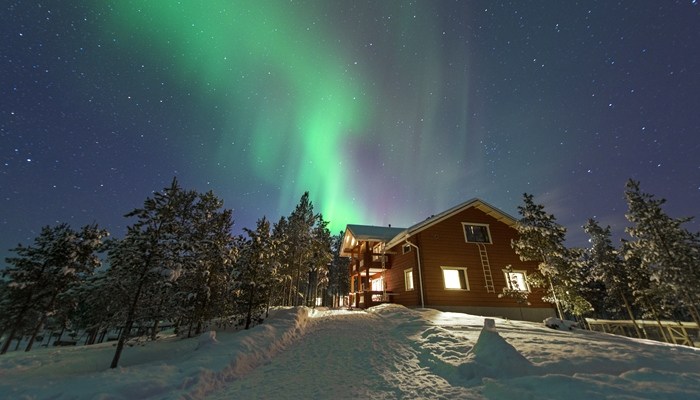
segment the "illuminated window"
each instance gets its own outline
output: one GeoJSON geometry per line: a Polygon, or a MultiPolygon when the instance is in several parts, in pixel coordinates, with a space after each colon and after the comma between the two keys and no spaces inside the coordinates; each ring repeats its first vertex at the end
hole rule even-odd
{"type": "Polygon", "coordinates": [[[529,292],[529,287],[527,283],[526,275],[526,271],[503,270],[504,272],[508,288],[512,290],[517,290],[525,292],[529,292]]]}
{"type": "Polygon", "coordinates": [[[405,286],[405,290],[407,291],[414,290],[414,285],[413,278],[412,269],[406,269],[405,271],[404,269],[405,286]]]}
{"type": "Polygon", "coordinates": [[[372,291],[383,291],[384,289],[384,282],[383,278],[374,278],[376,279],[372,279],[371,284],[372,291]]]}
{"type": "Polygon", "coordinates": [[[464,229],[465,241],[469,243],[492,243],[489,230],[489,226],[485,224],[467,223],[462,223],[464,229]]]}
{"type": "Polygon", "coordinates": [[[447,267],[441,267],[443,272],[444,284],[445,289],[464,290],[469,290],[467,275],[467,268],[447,267]]]}

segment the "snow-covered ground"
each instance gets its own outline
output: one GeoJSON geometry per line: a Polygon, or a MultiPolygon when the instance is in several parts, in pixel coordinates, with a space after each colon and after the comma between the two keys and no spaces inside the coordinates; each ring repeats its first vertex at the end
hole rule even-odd
{"type": "Polygon", "coordinates": [[[305,308],[276,310],[265,323],[248,331],[234,332],[211,332],[196,339],[168,338],[125,349],[118,369],[108,369],[114,350],[113,343],[88,346],[37,349],[27,353],[19,351],[0,356],[0,398],[57,399],[171,399],[290,398],[455,399],[460,398],[515,399],[700,399],[700,349],[634,339],[581,330],[555,331],[541,324],[495,319],[495,329],[484,328],[484,317],[430,310],[412,310],[396,305],[383,305],[366,311],[312,310],[305,308]]]}

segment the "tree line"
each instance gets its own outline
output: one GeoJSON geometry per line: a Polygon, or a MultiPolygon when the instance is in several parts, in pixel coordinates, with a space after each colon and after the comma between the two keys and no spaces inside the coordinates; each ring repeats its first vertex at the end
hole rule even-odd
{"type": "Polygon", "coordinates": [[[29,351],[43,330],[60,331],[67,329],[86,332],[85,344],[100,342],[111,332],[119,332],[111,368],[117,367],[123,349],[128,340],[136,336],[155,339],[164,322],[174,327],[176,333],[188,337],[201,333],[208,324],[235,325],[247,329],[262,321],[271,306],[315,306],[320,297],[322,305],[339,305],[339,299],[348,292],[348,262],[337,256],[342,234],[331,235],[323,216],[315,211],[306,191],[291,214],[272,223],[265,217],[259,218],[254,229],[244,228],[242,235],[233,235],[233,215],[212,192],[201,193],[183,189],[174,178],[171,185],[145,200],[143,206],[124,215],[133,221],[122,239],[110,238],[107,231],[94,224],[75,230],[65,223],[43,227],[31,245],[21,245],[11,250],[16,256],[7,258],[0,282],[0,335],[3,339],[0,355],[7,352],[13,340],[28,339],[25,350],[29,351]]]}
{"type": "MultiPolygon", "coordinates": [[[[622,239],[618,246],[613,243],[610,226],[603,227],[594,219],[589,219],[582,229],[589,235],[590,248],[565,247],[566,229],[557,223],[555,217],[545,211],[543,205],[535,203],[533,196],[525,193],[523,205],[517,208],[521,217],[516,226],[520,237],[511,243],[521,260],[538,262],[538,272],[528,276],[528,284],[545,289],[545,300],[555,304],[560,318],[591,316],[604,319],[639,319],[692,321],[700,326],[700,234],[689,231],[683,226],[692,218],[672,218],[663,211],[665,201],[641,190],[639,182],[630,179],[626,184],[624,195],[628,206],[626,217],[630,224],[625,230],[629,237],[622,239]]],[[[642,329],[635,325],[639,337],[643,337],[642,329]]]]}

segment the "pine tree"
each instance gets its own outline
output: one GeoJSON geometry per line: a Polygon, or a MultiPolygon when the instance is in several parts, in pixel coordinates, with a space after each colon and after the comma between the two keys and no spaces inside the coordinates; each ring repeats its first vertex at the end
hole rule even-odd
{"type": "Polygon", "coordinates": [[[77,306],[73,315],[73,319],[74,327],[85,331],[88,336],[86,344],[94,344],[98,339],[98,334],[102,339],[110,329],[119,326],[120,322],[124,320],[124,315],[119,313],[124,309],[118,300],[125,297],[124,295],[115,291],[115,282],[111,282],[106,271],[101,271],[86,279],[75,291],[75,295],[77,306]]]}
{"type": "Polygon", "coordinates": [[[257,221],[256,230],[244,229],[248,237],[241,247],[241,256],[236,265],[235,272],[235,286],[238,290],[239,309],[245,317],[245,329],[249,329],[253,321],[259,319],[264,312],[275,277],[277,269],[277,263],[275,257],[276,245],[271,234],[269,221],[264,217],[257,221]]]}
{"type": "MultiPolygon", "coordinates": [[[[524,206],[517,207],[522,218],[517,222],[516,229],[519,235],[517,239],[512,241],[511,245],[522,261],[539,261],[538,267],[547,288],[548,294],[544,299],[555,304],[560,318],[564,318],[562,307],[579,316],[590,308],[577,292],[578,283],[575,275],[572,270],[572,263],[571,256],[564,244],[566,229],[557,223],[553,215],[546,213],[543,205],[535,204],[532,195],[524,193],[524,206]]],[[[533,282],[537,282],[537,277],[533,277],[533,282]]]]}
{"type": "Polygon", "coordinates": [[[188,235],[184,239],[188,243],[186,252],[180,256],[189,258],[192,262],[186,263],[181,277],[174,286],[176,301],[175,305],[177,318],[190,322],[196,334],[200,334],[204,322],[219,317],[224,317],[229,308],[232,265],[235,260],[237,249],[231,231],[233,223],[231,210],[222,209],[224,203],[211,192],[199,194],[191,205],[191,209],[188,214],[188,235]]]}
{"type": "Polygon", "coordinates": [[[617,299],[624,309],[629,319],[633,321],[638,337],[642,337],[642,331],[635,321],[635,315],[632,309],[631,299],[633,298],[629,284],[631,281],[628,270],[625,265],[624,261],[617,250],[612,243],[610,226],[603,228],[593,219],[589,219],[584,227],[584,231],[590,236],[591,247],[586,250],[587,259],[587,263],[590,267],[590,274],[593,279],[597,281],[602,282],[607,298],[613,298],[617,299]]]}
{"type": "Polygon", "coordinates": [[[633,238],[628,242],[630,257],[638,260],[641,268],[649,272],[652,287],[656,293],[662,293],[661,311],[668,315],[679,311],[683,312],[700,326],[700,293],[697,289],[700,285],[700,238],[681,226],[691,218],[670,218],[662,209],[665,199],[655,199],[653,195],[642,192],[638,181],[628,180],[625,193],[629,209],[626,217],[633,225],[625,230],[633,238]]]}
{"type": "Polygon", "coordinates": [[[307,291],[309,283],[308,281],[309,263],[312,256],[313,248],[313,240],[312,236],[313,228],[317,220],[317,216],[313,212],[313,205],[309,198],[309,193],[305,192],[302,196],[299,203],[291,214],[288,219],[287,234],[287,239],[290,263],[293,275],[292,298],[293,299],[291,305],[297,306],[302,304],[302,300],[307,301],[304,295],[307,291]]]}
{"type": "Polygon", "coordinates": [[[327,228],[328,222],[324,220],[322,214],[316,215],[316,222],[312,232],[312,250],[309,262],[309,279],[307,299],[307,306],[315,306],[318,295],[318,290],[322,288],[326,288],[328,284],[328,265],[332,259],[333,255],[331,251],[332,239],[329,229],[327,228]]]}
{"type": "Polygon", "coordinates": [[[349,290],[349,259],[346,257],[340,257],[340,248],[342,244],[344,232],[341,231],[339,234],[332,237],[332,244],[331,249],[333,257],[329,266],[328,279],[328,293],[332,298],[331,303],[332,307],[337,307],[341,306],[340,298],[348,294],[349,290]]]}
{"type": "Polygon", "coordinates": [[[19,302],[16,307],[15,321],[10,329],[9,337],[3,345],[0,354],[4,354],[7,350],[10,342],[27,317],[27,313],[32,309],[39,317],[34,321],[26,351],[31,349],[37,335],[49,316],[57,312],[58,301],[61,295],[93,273],[94,269],[101,264],[95,252],[102,246],[102,240],[108,233],[94,225],[88,225],[76,232],[66,223],[52,227],[46,226],[35,240],[34,246],[20,246],[13,250],[19,256],[6,259],[10,267],[4,271],[5,277],[10,281],[9,286],[15,293],[11,296],[19,302]]]}
{"type": "Polygon", "coordinates": [[[277,250],[275,254],[275,258],[279,269],[274,283],[275,289],[273,289],[271,304],[286,306],[292,305],[292,299],[294,279],[293,263],[291,259],[290,249],[293,247],[289,240],[289,223],[283,215],[273,227],[272,236],[277,246],[277,250]]]}
{"type": "MultiPolygon", "coordinates": [[[[194,261],[190,253],[192,245],[187,238],[190,227],[190,212],[196,196],[196,192],[183,190],[174,178],[171,185],[162,192],[156,192],[153,197],[145,200],[143,208],[130,211],[125,217],[136,217],[137,221],[129,227],[126,235],[121,241],[115,241],[109,251],[110,268],[108,275],[124,297],[122,303],[127,305],[123,327],[110,368],[115,368],[118,364],[122,351],[140,312],[144,314],[144,304],[141,303],[142,297],[153,297],[159,290],[167,292],[194,261]]],[[[147,305],[153,308],[153,299],[147,305]]],[[[150,315],[151,321],[154,316],[150,315]]]]}

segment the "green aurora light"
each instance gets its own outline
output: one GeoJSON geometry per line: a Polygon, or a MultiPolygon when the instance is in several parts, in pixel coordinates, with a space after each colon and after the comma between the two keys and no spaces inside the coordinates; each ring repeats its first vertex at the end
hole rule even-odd
{"type": "Polygon", "coordinates": [[[223,132],[218,133],[209,151],[214,154],[218,163],[227,163],[239,155],[231,150],[241,145],[247,153],[247,164],[257,179],[279,187],[279,212],[285,214],[304,191],[309,191],[316,207],[331,223],[330,228],[336,231],[343,228],[344,224],[359,220],[361,213],[348,197],[346,188],[352,181],[343,152],[344,138],[361,133],[370,109],[363,102],[364,95],[355,83],[361,80],[349,67],[351,63],[338,54],[330,40],[318,40],[328,34],[317,24],[298,15],[295,10],[281,2],[237,1],[210,0],[187,2],[157,1],[130,2],[122,1],[114,3],[118,26],[122,32],[129,32],[137,40],[147,40],[161,56],[173,59],[177,80],[195,83],[205,101],[216,102],[227,120],[223,132]]]}

